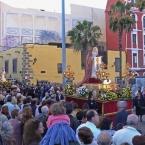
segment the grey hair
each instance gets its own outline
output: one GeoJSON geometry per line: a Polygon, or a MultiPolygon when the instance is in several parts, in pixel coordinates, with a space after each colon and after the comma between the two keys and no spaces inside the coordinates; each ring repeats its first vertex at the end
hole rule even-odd
{"type": "Polygon", "coordinates": [[[117,107],[120,108],[125,109],[127,106],[127,102],[125,101],[118,101],[117,103],[117,107]]]}
{"type": "Polygon", "coordinates": [[[13,133],[13,128],[10,122],[9,121],[5,121],[2,125],[0,132],[0,134],[3,140],[4,139],[5,140],[12,137],[13,133]]]}
{"type": "Polygon", "coordinates": [[[129,125],[133,126],[138,124],[139,120],[138,116],[135,114],[130,114],[129,116],[128,114],[127,121],[127,125],[129,125]]]}
{"type": "Polygon", "coordinates": [[[97,140],[98,145],[111,145],[112,141],[112,138],[110,134],[106,131],[101,131],[101,132],[98,137],[97,140]]]}
{"type": "Polygon", "coordinates": [[[42,107],[41,110],[43,114],[48,114],[49,110],[49,109],[46,105],[42,107]]]}

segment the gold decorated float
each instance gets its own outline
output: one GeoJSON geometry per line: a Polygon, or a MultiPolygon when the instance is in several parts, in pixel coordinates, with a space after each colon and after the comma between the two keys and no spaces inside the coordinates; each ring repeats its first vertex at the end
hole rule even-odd
{"type": "Polygon", "coordinates": [[[6,80],[5,73],[4,69],[0,74],[0,89],[10,89],[11,85],[11,83],[10,82],[6,80]]]}
{"type": "MultiPolygon", "coordinates": [[[[88,97],[90,94],[95,98],[98,105],[98,112],[102,115],[106,115],[110,116],[111,115],[115,115],[117,111],[117,104],[118,100],[126,100],[128,105],[127,106],[128,111],[130,111],[132,107],[131,92],[131,90],[129,86],[127,84],[125,88],[121,88],[120,89],[119,84],[112,82],[109,78],[109,73],[105,71],[107,70],[104,68],[108,67],[101,61],[101,57],[100,56],[98,57],[94,57],[94,62],[92,68],[92,73],[91,77],[87,80],[86,80],[84,84],[75,88],[73,81],[70,81],[74,79],[74,71],[73,73],[69,67],[64,74],[65,76],[69,81],[67,81],[72,83],[66,83],[65,88],[66,100],[75,102],[79,105],[80,109],[82,107],[87,103],[88,97]]],[[[126,77],[126,81],[130,81],[128,80],[127,79],[127,75],[126,77]]],[[[128,74],[128,73],[129,72],[125,73],[128,74]]]]}

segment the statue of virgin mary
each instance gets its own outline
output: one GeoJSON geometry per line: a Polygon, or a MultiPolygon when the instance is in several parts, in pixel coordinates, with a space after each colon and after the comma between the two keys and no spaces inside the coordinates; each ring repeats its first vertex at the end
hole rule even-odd
{"type": "Polygon", "coordinates": [[[5,74],[5,70],[4,68],[1,74],[1,80],[2,82],[6,82],[5,74]]]}
{"type": "Polygon", "coordinates": [[[92,68],[91,77],[93,78],[97,78],[96,73],[96,72],[100,70],[100,66],[102,63],[102,56],[98,56],[98,48],[96,47],[94,47],[92,53],[92,60],[93,58],[92,68]]]}

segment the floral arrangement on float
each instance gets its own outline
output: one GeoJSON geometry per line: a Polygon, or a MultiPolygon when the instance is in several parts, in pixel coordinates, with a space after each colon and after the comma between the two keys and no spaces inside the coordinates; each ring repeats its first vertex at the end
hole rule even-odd
{"type": "Polygon", "coordinates": [[[0,74],[0,89],[4,89],[2,88],[6,89],[10,89],[11,87],[11,83],[10,82],[6,80],[5,74],[5,70],[3,70],[0,74]]]}
{"type": "Polygon", "coordinates": [[[118,98],[117,94],[114,92],[109,90],[103,89],[101,89],[97,99],[101,101],[106,101],[117,100],[118,98]]]}
{"type": "Polygon", "coordinates": [[[123,88],[119,91],[117,93],[119,98],[124,99],[131,99],[131,90],[128,86],[127,88],[123,88]]]}
{"type": "Polygon", "coordinates": [[[100,94],[99,94],[97,99],[101,101],[109,101],[123,99],[123,100],[127,100],[131,98],[131,89],[129,88],[123,88],[119,90],[118,90],[114,92],[114,91],[104,89],[100,90],[100,94]]]}
{"type": "Polygon", "coordinates": [[[68,95],[74,95],[76,91],[76,90],[73,84],[69,84],[69,83],[65,85],[64,90],[65,94],[68,95]]]}
{"type": "Polygon", "coordinates": [[[89,92],[89,88],[88,90],[86,86],[82,86],[76,89],[76,95],[79,97],[88,97],[90,90],[89,92]]]}

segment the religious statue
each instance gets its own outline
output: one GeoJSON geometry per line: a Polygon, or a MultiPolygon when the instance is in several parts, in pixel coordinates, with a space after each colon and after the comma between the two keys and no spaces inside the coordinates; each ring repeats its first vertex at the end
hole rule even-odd
{"type": "Polygon", "coordinates": [[[6,82],[5,73],[5,71],[4,68],[1,74],[1,80],[2,82],[6,82]]]}
{"type": "Polygon", "coordinates": [[[96,71],[100,69],[100,64],[102,63],[102,59],[101,56],[98,56],[98,49],[99,48],[95,47],[92,49],[93,48],[88,49],[88,52],[86,57],[85,70],[85,75],[83,81],[79,84],[81,84],[85,83],[89,81],[89,79],[97,79],[96,72],[96,71]],[[97,59],[99,59],[99,61],[97,64],[97,59]],[[101,59],[101,63],[100,61],[101,59]]]}
{"type": "Polygon", "coordinates": [[[92,51],[93,50],[89,49],[86,57],[85,70],[85,74],[84,81],[90,78],[92,73],[92,66],[93,62],[92,57],[92,51]]]}
{"type": "Polygon", "coordinates": [[[92,61],[93,59],[92,68],[91,77],[96,78],[96,72],[98,69],[98,65],[96,61],[96,57],[98,56],[98,48],[96,47],[94,47],[92,53],[92,61]]]}

